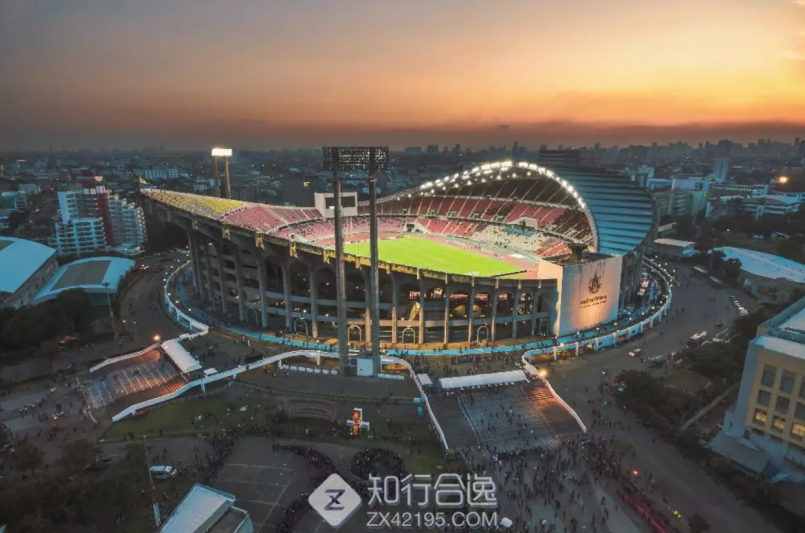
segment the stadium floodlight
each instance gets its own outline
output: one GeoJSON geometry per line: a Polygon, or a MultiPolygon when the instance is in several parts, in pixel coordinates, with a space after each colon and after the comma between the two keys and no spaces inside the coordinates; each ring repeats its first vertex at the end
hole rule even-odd
{"type": "Polygon", "coordinates": [[[211,149],[211,157],[231,157],[234,151],[230,148],[215,147],[211,149]]]}
{"type": "Polygon", "coordinates": [[[389,162],[389,151],[388,147],[345,147],[323,147],[324,170],[329,170],[335,172],[352,172],[361,171],[372,172],[380,170],[387,170],[389,162]]]}
{"type": "Polygon", "coordinates": [[[339,356],[342,375],[347,368],[349,356],[347,332],[347,324],[345,268],[343,260],[343,229],[341,223],[341,191],[342,181],[339,176],[339,172],[365,172],[370,187],[370,297],[371,341],[373,365],[373,375],[379,375],[381,368],[379,334],[378,226],[376,209],[377,191],[377,171],[389,169],[389,147],[342,147],[324,147],[322,151],[324,169],[333,172],[335,206],[334,215],[336,275],[336,286],[338,321],[339,356]]]}
{"type": "Polygon", "coordinates": [[[232,148],[214,147],[211,150],[211,155],[213,159],[213,178],[215,182],[216,195],[231,198],[231,190],[229,170],[229,160],[232,156],[233,152],[232,148]],[[221,194],[221,189],[220,180],[218,172],[218,159],[223,157],[225,164],[225,190],[224,194],[221,194]]]}

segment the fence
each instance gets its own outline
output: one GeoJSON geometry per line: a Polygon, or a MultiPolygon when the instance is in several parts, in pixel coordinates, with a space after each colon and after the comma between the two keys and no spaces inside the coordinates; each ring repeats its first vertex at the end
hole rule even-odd
{"type": "MultiPolygon", "coordinates": [[[[653,325],[655,320],[659,320],[666,315],[672,299],[671,288],[673,284],[673,276],[648,259],[643,259],[646,267],[659,276],[665,282],[668,289],[668,297],[662,306],[647,318],[643,318],[615,333],[600,334],[595,330],[590,330],[579,335],[573,334],[556,339],[556,343],[566,348],[582,341],[593,342],[598,346],[605,346],[618,335],[630,336],[641,333],[646,325],[653,325]],[[630,332],[630,328],[634,328],[634,332],[630,332]]],[[[268,342],[286,345],[290,347],[334,352],[338,347],[273,336],[227,324],[220,323],[220,327],[236,334],[268,342]]],[[[471,353],[488,354],[518,351],[530,351],[532,355],[551,353],[557,348],[552,339],[523,344],[473,349],[471,353]]],[[[208,326],[197,321],[181,311],[171,300],[167,288],[174,276],[189,264],[188,262],[177,268],[169,277],[165,287],[165,300],[172,314],[180,324],[193,330],[208,330],[208,326]]],[[[458,350],[401,350],[389,349],[388,355],[415,355],[428,356],[461,355],[469,352],[458,350]]]]}
{"type": "MultiPolygon", "coordinates": [[[[275,355],[247,365],[242,365],[227,371],[211,375],[189,383],[170,394],[144,401],[129,407],[112,417],[112,422],[117,422],[142,410],[174,399],[194,388],[199,386],[203,388],[208,384],[233,377],[243,372],[262,367],[289,358],[302,356],[310,358],[333,356],[329,353],[317,351],[293,351],[275,355]]],[[[429,416],[436,430],[443,448],[447,451],[447,443],[442,430],[431,408],[426,394],[413,369],[408,362],[402,359],[387,357],[390,362],[404,366],[417,386],[421,397],[427,408],[429,416]]],[[[307,372],[315,369],[306,368],[307,372]]]]}

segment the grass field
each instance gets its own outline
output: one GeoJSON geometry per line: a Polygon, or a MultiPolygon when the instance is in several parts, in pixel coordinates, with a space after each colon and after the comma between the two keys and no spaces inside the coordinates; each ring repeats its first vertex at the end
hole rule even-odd
{"type": "MultiPolygon", "coordinates": [[[[416,237],[405,237],[397,239],[381,240],[378,245],[379,255],[380,260],[413,267],[455,274],[488,277],[509,273],[519,270],[517,266],[504,261],[429,240],[416,237]]],[[[345,244],[345,252],[366,257],[370,256],[370,246],[369,242],[345,244]]]]}

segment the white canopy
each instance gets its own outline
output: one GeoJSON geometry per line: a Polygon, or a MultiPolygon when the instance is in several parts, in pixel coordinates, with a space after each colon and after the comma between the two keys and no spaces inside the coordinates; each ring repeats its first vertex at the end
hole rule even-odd
{"type": "Polygon", "coordinates": [[[173,339],[163,342],[161,345],[162,350],[169,356],[179,369],[181,373],[191,372],[202,368],[201,364],[183,347],[178,339],[173,339]]]}
{"type": "Polygon", "coordinates": [[[484,386],[527,381],[525,373],[521,370],[514,370],[512,371],[502,372],[487,374],[472,375],[456,377],[440,378],[440,384],[443,389],[449,389],[484,386]]]}
{"type": "Polygon", "coordinates": [[[205,369],[203,373],[206,376],[210,376],[215,374],[218,373],[217,369],[213,368],[207,368],[209,369],[205,369]]]}
{"type": "Polygon", "coordinates": [[[426,374],[418,374],[417,377],[420,382],[422,386],[431,386],[433,383],[430,377],[426,374]]]}

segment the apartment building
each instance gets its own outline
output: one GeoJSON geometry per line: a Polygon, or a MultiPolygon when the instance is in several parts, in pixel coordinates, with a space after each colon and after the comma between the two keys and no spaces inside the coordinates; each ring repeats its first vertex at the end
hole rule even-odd
{"type": "Polygon", "coordinates": [[[793,481],[805,481],[805,470],[790,465],[805,467],[805,297],[760,326],[755,339],[749,344],[737,402],[733,410],[726,413],[722,432],[729,438],[740,439],[742,446],[754,452],[766,454],[774,465],[793,481]]]}
{"type": "Polygon", "coordinates": [[[144,212],[133,203],[107,191],[103,184],[88,188],[58,192],[59,211],[54,226],[53,245],[59,255],[81,255],[103,249],[109,246],[126,245],[137,247],[144,245],[146,240],[144,212]]]}

